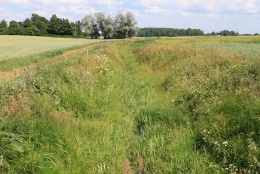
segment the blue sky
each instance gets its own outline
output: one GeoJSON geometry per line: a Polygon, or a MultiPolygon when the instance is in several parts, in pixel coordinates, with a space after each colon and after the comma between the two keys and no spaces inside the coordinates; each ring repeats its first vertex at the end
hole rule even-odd
{"type": "Polygon", "coordinates": [[[220,31],[225,29],[237,31],[240,33],[260,33],[260,0],[38,0],[1,0],[0,13],[0,20],[4,19],[10,22],[11,20],[22,21],[27,18],[31,17],[31,13],[36,13],[49,19],[53,13],[54,14],[61,18],[67,18],[71,21],[81,20],[84,16],[98,12],[104,12],[108,15],[114,16],[119,11],[130,11],[135,14],[139,27],[159,27],[182,28],[198,28],[204,30],[205,32],[220,31]]]}

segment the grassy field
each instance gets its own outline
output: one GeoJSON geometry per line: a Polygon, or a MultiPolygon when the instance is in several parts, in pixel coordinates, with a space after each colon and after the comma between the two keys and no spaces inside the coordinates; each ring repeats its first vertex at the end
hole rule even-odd
{"type": "Polygon", "coordinates": [[[0,71],[8,71],[23,67],[35,63],[39,63],[39,62],[62,54],[67,51],[83,47],[89,45],[104,41],[100,39],[98,40],[83,39],[63,38],[38,37],[30,36],[10,36],[0,35],[0,71]]]}
{"type": "Polygon", "coordinates": [[[4,60],[15,59],[13,58],[29,57],[27,56],[35,55],[41,53],[48,52],[65,49],[75,46],[80,46],[100,42],[100,40],[93,40],[65,38],[60,38],[42,37],[24,36],[20,36],[0,35],[0,61],[4,60]]]}
{"type": "MultiPolygon", "coordinates": [[[[88,54],[86,50],[57,63],[44,66],[25,72],[17,78],[0,85],[0,173],[58,173],[63,174],[100,173],[122,173],[126,174],[141,173],[200,173],[259,173],[260,165],[260,71],[259,42],[240,43],[241,37],[232,37],[230,44],[244,44],[238,52],[236,46],[230,50],[224,42],[222,46],[221,40],[231,38],[206,37],[196,38],[163,38],[123,40],[108,43],[99,47],[93,47],[88,54]],[[251,54],[248,44],[252,44],[253,51],[257,53],[251,54]]],[[[252,37],[251,40],[256,40],[260,37],[252,37]]]]}

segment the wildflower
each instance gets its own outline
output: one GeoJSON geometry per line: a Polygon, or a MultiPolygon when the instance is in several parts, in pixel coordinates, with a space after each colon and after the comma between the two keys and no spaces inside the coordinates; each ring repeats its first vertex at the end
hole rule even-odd
{"type": "Polygon", "coordinates": [[[208,131],[205,129],[203,129],[203,132],[206,133],[208,131]]]}
{"type": "Polygon", "coordinates": [[[225,140],[222,144],[226,146],[228,145],[228,142],[226,141],[225,140]]]}

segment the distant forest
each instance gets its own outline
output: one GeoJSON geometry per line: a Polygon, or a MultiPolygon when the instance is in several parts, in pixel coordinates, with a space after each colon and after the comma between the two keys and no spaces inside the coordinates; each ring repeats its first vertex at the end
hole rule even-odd
{"type": "Polygon", "coordinates": [[[170,37],[179,36],[203,36],[204,34],[204,32],[202,30],[198,29],[193,29],[189,28],[187,29],[183,29],[165,28],[140,28],[139,33],[138,31],[138,36],[141,37],[155,37],[166,36],[170,37]]]}
{"type": "Polygon", "coordinates": [[[138,37],[159,37],[164,36],[168,37],[185,36],[199,36],[210,35],[214,36],[218,35],[225,36],[235,36],[239,35],[239,33],[234,31],[225,30],[218,32],[214,32],[205,34],[203,33],[205,32],[200,29],[190,29],[192,28],[185,29],[167,28],[140,28],[138,33],[138,37]]]}
{"type": "Polygon", "coordinates": [[[140,37],[161,37],[166,36],[166,37],[189,36],[219,35],[226,36],[234,36],[239,35],[238,32],[233,31],[225,30],[218,32],[214,32],[205,34],[201,29],[192,29],[190,28],[186,29],[166,28],[140,28],[138,29],[136,20],[134,15],[130,12],[122,13],[120,12],[113,17],[104,15],[106,14],[101,12],[92,15],[88,15],[84,17],[81,21],[71,22],[67,19],[62,18],[58,18],[55,14],[49,20],[44,17],[33,13],[31,17],[19,22],[13,20],[8,23],[5,19],[0,22],[0,35],[20,35],[43,36],[72,37],[77,38],[87,37],[94,38],[98,38],[103,35],[105,39],[116,38],[124,38],[137,36],[140,37]]]}

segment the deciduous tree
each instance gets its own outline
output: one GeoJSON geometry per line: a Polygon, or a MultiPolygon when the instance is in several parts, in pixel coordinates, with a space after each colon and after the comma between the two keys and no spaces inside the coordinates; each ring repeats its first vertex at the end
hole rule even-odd
{"type": "Polygon", "coordinates": [[[98,39],[97,38],[100,36],[98,27],[96,22],[93,16],[92,15],[88,15],[86,16],[82,19],[81,24],[82,29],[86,35],[86,37],[91,37],[92,39],[94,38],[98,39]]]}
{"type": "Polygon", "coordinates": [[[104,37],[104,39],[107,39],[112,38],[113,34],[114,24],[113,19],[109,16],[106,17],[105,13],[101,12],[97,13],[95,13],[95,19],[98,26],[104,37]]]}
{"type": "Polygon", "coordinates": [[[9,28],[20,28],[20,26],[18,22],[13,20],[9,23],[9,28]]]}
{"type": "Polygon", "coordinates": [[[47,29],[49,22],[45,17],[40,16],[37,14],[32,14],[31,20],[33,25],[37,27],[41,33],[43,35],[48,34],[47,31],[47,29]]]}
{"type": "Polygon", "coordinates": [[[72,27],[68,19],[62,19],[58,18],[54,13],[51,18],[47,29],[48,33],[56,35],[72,35],[72,27]]]}
{"type": "Polygon", "coordinates": [[[33,26],[33,25],[31,20],[27,18],[23,23],[23,27],[25,28],[29,28],[33,26]]]}
{"type": "Polygon", "coordinates": [[[137,25],[137,21],[135,19],[134,14],[130,12],[126,12],[125,14],[119,11],[115,18],[115,31],[114,36],[117,38],[123,38],[132,37],[136,36],[138,30],[137,25]]]}
{"type": "Polygon", "coordinates": [[[0,29],[8,28],[7,27],[7,21],[3,20],[0,22],[0,29]]]}

